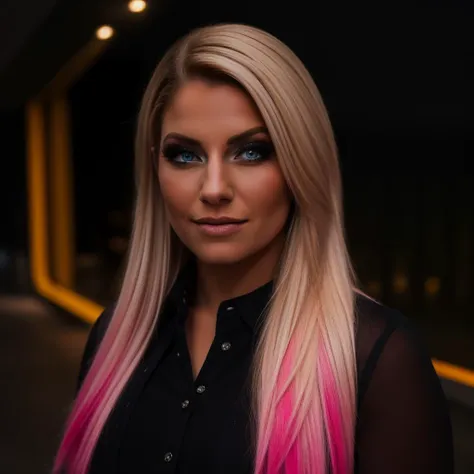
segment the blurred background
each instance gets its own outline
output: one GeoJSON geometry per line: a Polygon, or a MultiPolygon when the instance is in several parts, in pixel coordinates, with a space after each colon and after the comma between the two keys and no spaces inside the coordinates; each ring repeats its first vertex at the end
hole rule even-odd
{"type": "Polygon", "coordinates": [[[0,0],[0,385],[0,474],[48,474],[75,389],[78,366],[91,323],[116,294],[128,241],[133,203],[133,138],[140,98],[153,69],[172,42],[196,26],[223,21],[242,22],[265,28],[291,46],[309,68],[326,102],[337,135],[344,183],[348,245],[363,289],[389,306],[399,308],[421,328],[451,405],[455,434],[456,474],[474,474],[474,209],[473,120],[467,115],[472,106],[474,5],[469,1],[387,2],[371,8],[337,0],[277,2],[240,0],[236,2],[175,0],[0,0]]]}

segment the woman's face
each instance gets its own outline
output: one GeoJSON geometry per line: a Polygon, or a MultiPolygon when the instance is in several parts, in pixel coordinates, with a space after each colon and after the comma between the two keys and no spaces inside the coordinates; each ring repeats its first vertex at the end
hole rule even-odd
{"type": "Polygon", "coordinates": [[[249,97],[239,88],[225,84],[215,84],[196,79],[188,82],[178,91],[163,116],[158,172],[160,187],[171,225],[180,239],[200,261],[209,264],[229,264],[241,261],[258,253],[280,249],[284,238],[284,229],[290,206],[290,195],[280,168],[277,162],[271,140],[259,112],[249,97]]]}

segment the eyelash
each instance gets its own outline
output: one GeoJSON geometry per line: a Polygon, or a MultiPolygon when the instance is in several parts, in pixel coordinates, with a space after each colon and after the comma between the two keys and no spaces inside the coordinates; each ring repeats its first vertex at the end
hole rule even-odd
{"type": "MultiPolygon", "coordinates": [[[[260,158],[243,160],[242,161],[246,163],[258,163],[268,159],[274,151],[273,147],[270,143],[261,141],[263,142],[252,142],[247,144],[239,149],[235,156],[237,157],[249,151],[256,151],[260,156],[260,158]]],[[[175,165],[183,167],[188,165],[190,163],[195,163],[195,161],[178,161],[177,158],[183,154],[192,154],[194,159],[195,157],[200,158],[196,153],[181,145],[177,144],[171,144],[164,147],[162,153],[165,159],[175,165]]]]}

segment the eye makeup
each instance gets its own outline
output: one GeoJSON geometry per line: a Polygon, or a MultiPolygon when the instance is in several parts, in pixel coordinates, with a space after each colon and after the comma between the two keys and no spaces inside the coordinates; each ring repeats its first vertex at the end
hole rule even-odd
{"type": "MultiPolygon", "coordinates": [[[[265,128],[261,128],[252,129],[239,135],[230,138],[227,143],[228,148],[224,155],[224,159],[241,164],[257,164],[272,158],[275,152],[274,147],[265,128]]],[[[199,141],[181,134],[171,133],[165,137],[161,152],[162,157],[174,166],[181,167],[185,167],[205,162],[207,159],[207,155],[199,141]]]]}
{"type": "Polygon", "coordinates": [[[184,146],[179,143],[172,143],[174,142],[163,145],[162,154],[165,159],[169,162],[178,166],[185,165],[188,163],[202,161],[198,154],[190,148],[184,146]]]}
{"type": "Polygon", "coordinates": [[[235,158],[234,159],[240,162],[253,163],[261,162],[266,160],[270,158],[274,153],[274,148],[271,142],[267,140],[255,140],[245,144],[239,148],[235,154],[235,158]]]}

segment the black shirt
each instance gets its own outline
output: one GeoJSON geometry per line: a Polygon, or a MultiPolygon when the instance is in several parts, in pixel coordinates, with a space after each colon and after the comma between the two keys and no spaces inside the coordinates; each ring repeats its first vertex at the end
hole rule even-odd
{"type": "MultiPolygon", "coordinates": [[[[271,282],[246,295],[222,303],[218,311],[215,338],[200,372],[194,381],[184,330],[184,323],[187,313],[190,278],[181,276],[168,298],[160,317],[162,321],[141,362],[125,389],[103,430],[92,459],[90,474],[251,474],[253,458],[249,418],[250,406],[250,366],[264,311],[272,291],[271,282]]],[[[358,373],[358,399],[355,470],[358,474],[452,474],[454,470],[451,428],[447,404],[433,366],[420,338],[407,319],[400,314],[358,294],[356,300],[356,350],[358,373]]],[[[92,328],[86,347],[79,376],[79,385],[83,380],[110,319],[111,311],[106,310],[92,328]]]]}

